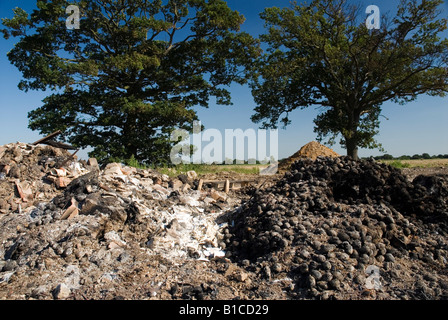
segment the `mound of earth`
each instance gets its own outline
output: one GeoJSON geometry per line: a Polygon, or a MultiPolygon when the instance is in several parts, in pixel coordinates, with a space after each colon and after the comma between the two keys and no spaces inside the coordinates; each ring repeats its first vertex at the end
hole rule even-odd
{"type": "Polygon", "coordinates": [[[262,274],[266,279],[290,279],[293,289],[289,293],[293,298],[330,299],[358,299],[374,297],[380,299],[448,299],[448,277],[445,271],[448,253],[448,182],[445,178],[417,176],[412,183],[397,169],[371,160],[354,161],[347,157],[333,158],[303,159],[295,162],[289,172],[271,188],[255,191],[253,197],[234,213],[227,232],[232,235],[227,244],[235,259],[250,271],[262,274]]]}
{"type": "Polygon", "coordinates": [[[288,170],[293,163],[298,160],[307,158],[315,160],[319,157],[337,157],[341,156],[331,149],[323,145],[316,141],[313,141],[303,146],[298,152],[297,152],[290,157],[281,161],[278,166],[279,170],[284,171],[288,170]]]}

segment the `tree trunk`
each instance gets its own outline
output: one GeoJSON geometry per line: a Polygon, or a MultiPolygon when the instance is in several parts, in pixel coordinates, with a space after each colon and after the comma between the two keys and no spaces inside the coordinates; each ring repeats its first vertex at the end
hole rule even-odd
{"type": "Polygon", "coordinates": [[[137,158],[137,154],[138,148],[135,141],[136,131],[136,127],[137,117],[133,114],[129,113],[131,114],[128,114],[126,122],[123,129],[122,140],[123,138],[123,144],[125,147],[125,156],[128,160],[129,159],[133,156],[137,158]]]}
{"type": "Polygon", "coordinates": [[[358,144],[357,133],[360,120],[360,114],[359,110],[356,105],[352,105],[349,109],[349,118],[348,135],[345,136],[347,155],[351,157],[355,160],[359,160],[358,153],[358,144]]]}
{"type": "Polygon", "coordinates": [[[347,155],[351,157],[355,160],[357,160],[359,159],[358,154],[358,147],[357,143],[356,138],[346,138],[346,143],[347,155]]]}

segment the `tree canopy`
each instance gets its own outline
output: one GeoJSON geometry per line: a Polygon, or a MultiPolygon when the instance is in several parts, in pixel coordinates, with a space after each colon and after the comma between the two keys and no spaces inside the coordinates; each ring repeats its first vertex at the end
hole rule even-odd
{"type": "Polygon", "coordinates": [[[253,96],[257,104],[252,120],[265,128],[278,126],[280,121],[285,127],[290,123],[289,114],[296,109],[317,106],[320,111],[314,122],[319,141],[327,138],[329,144],[334,144],[337,137],[341,137],[340,143],[347,148],[348,155],[358,159],[358,148],[376,148],[381,146],[374,138],[378,132],[383,102],[390,101],[402,104],[415,100],[421,94],[444,96],[448,90],[448,40],[440,37],[441,33],[447,29],[447,19],[440,17],[442,0],[410,1],[401,1],[396,13],[392,18],[382,13],[380,29],[367,29],[365,8],[349,4],[346,0],[317,0],[301,5],[295,3],[289,8],[268,8],[261,14],[268,32],[260,37],[267,46],[267,52],[257,62],[258,71],[251,84],[253,96]]]}
{"type": "Polygon", "coordinates": [[[231,105],[231,97],[227,87],[233,82],[244,84],[247,80],[246,67],[251,65],[260,52],[257,40],[245,32],[239,32],[245,18],[239,13],[230,9],[224,0],[154,0],[81,0],[75,1],[53,0],[37,0],[38,9],[29,14],[19,8],[14,9],[14,18],[1,20],[6,28],[2,30],[5,38],[18,37],[19,41],[9,53],[8,58],[24,75],[18,87],[23,90],[52,90],[51,94],[44,99],[42,105],[29,113],[30,128],[45,134],[61,129],[65,140],[79,147],[93,146],[92,155],[103,161],[134,158],[138,161],[149,164],[158,164],[169,161],[169,153],[174,142],[170,141],[170,133],[176,129],[190,130],[197,117],[194,106],[207,107],[211,98],[215,98],[218,104],[231,105]],[[77,5],[80,13],[79,29],[67,29],[66,21],[69,16],[65,9],[70,5],[77,5]]]}

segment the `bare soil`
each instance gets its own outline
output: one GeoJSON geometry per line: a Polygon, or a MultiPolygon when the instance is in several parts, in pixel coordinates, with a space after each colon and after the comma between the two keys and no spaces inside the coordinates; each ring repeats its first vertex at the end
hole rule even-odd
{"type": "MultiPolygon", "coordinates": [[[[424,167],[418,167],[406,168],[402,169],[403,174],[407,176],[407,178],[411,181],[416,177],[420,175],[437,176],[448,176],[448,166],[432,166],[430,167],[426,166],[424,167]]],[[[427,161],[426,164],[430,164],[427,161]]],[[[432,161],[431,164],[435,164],[432,161]]]]}

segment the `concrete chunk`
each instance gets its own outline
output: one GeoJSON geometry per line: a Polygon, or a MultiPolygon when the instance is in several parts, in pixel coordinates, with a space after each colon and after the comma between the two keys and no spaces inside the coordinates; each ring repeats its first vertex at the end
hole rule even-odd
{"type": "Polygon", "coordinates": [[[66,299],[70,296],[71,292],[70,288],[65,284],[63,283],[61,283],[54,289],[53,294],[54,299],[61,300],[66,299]]]}

